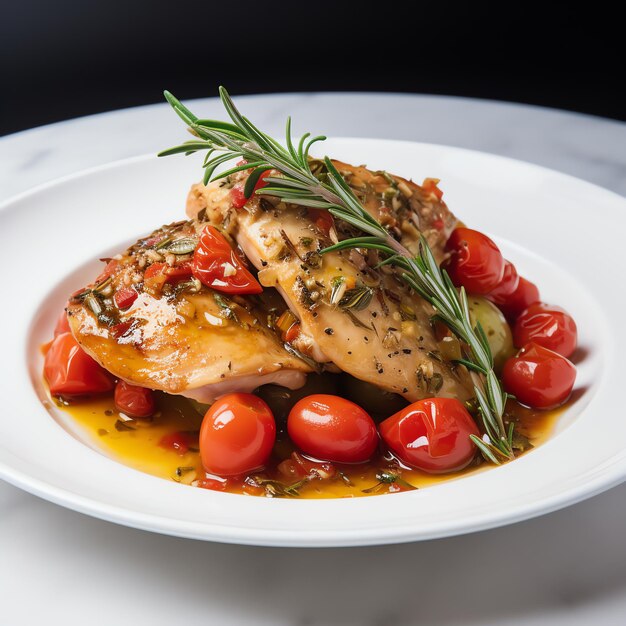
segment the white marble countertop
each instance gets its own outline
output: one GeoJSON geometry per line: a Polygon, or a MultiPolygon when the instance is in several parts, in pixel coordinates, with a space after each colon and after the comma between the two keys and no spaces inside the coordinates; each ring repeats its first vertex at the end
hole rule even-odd
{"type": "MultiPolygon", "coordinates": [[[[454,626],[614,625],[626,623],[626,484],[557,513],[507,527],[461,537],[398,546],[313,550],[260,548],[221,545],[167,537],[121,527],[60,508],[0,482],[0,625],[18,626],[42,623],[89,626],[147,624],[154,626],[188,623],[231,625],[382,625],[419,624],[454,626]]],[[[457,145],[530,161],[574,175],[626,195],[626,124],[547,109],[464,99],[420,96],[357,94],[301,94],[239,98],[242,108],[271,133],[281,133],[287,112],[294,116],[296,132],[310,129],[331,135],[381,137],[457,145]]],[[[57,177],[117,159],[155,151],[178,141],[181,125],[163,104],[39,128],[0,139],[0,200],[57,177]]],[[[215,99],[194,104],[210,116],[218,111],[215,99]]]]}

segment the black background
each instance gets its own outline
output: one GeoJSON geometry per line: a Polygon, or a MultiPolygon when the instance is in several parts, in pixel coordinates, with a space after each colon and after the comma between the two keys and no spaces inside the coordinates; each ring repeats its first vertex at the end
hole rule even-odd
{"type": "Polygon", "coordinates": [[[233,94],[319,90],[408,92],[470,96],[550,106],[626,120],[626,101],[623,94],[626,79],[623,37],[619,16],[596,3],[577,10],[570,4],[536,6],[514,2],[484,5],[441,1],[404,3],[397,2],[265,3],[242,0],[231,2],[166,2],[159,0],[56,2],[52,0],[25,0],[16,5],[0,0],[0,75],[3,83],[0,104],[0,135],[85,114],[160,101],[164,87],[183,99],[215,95],[217,84],[225,84],[233,94]]]}

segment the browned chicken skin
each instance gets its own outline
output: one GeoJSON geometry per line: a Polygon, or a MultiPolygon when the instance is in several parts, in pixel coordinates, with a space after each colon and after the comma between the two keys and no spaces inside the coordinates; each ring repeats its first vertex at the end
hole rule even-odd
{"type": "Polygon", "coordinates": [[[268,320],[276,317],[285,307],[280,298],[270,289],[260,296],[228,297],[205,287],[189,276],[179,280],[176,276],[164,281],[166,275],[162,272],[145,279],[146,268],[165,266],[165,271],[175,271],[189,263],[191,254],[174,254],[168,251],[175,242],[183,242],[189,247],[194,246],[197,226],[191,222],[181,222],[156,231],[110,262],[105,273],[96,283],[71,300],[68,309],[70,327],[79,344],[106,369],[116,376],[133,384],[193,398],[207,403],[219,396],[232,391],[250,391],[262,384],[274,383],[293,388],[301,386],[312,367],[287,351],[278,335],[268,325],[268,320]],[[121,310],[116,305],[116,293],[129,288],[138,293],[131,305],[121,310]]]}
{"type": "MultiPolygon", "coordinates": [[[[302,331],[292,342],[299,351],[322,363],[331,364],[360,379],[413,400],[437,395],[466,399],[471,396],[471,382],[467,371],[445,359],[431,323],[433,308],[420,297],[412,293],[390,268],[375,269],[379,259],[372,252],[352,250],[319,255],[319,251],[334,241],[355,234],[347,224],[338,224],[326,233],[312,211],[267,197],[252,197],[242,209],[234,209],[229,188],[246,178],[244,173],[220,184],[196,185],[189,191],[187,214],[202,223],[208,222],[230,233],[259,272],[259,280],[263,286],[276,288],[300,322],[302,331]]],[[[435,183],[422,187],[401,178],[336,163],[339,170],[359,196],[362,203],[409,250],[417,250],[420,232],[426,237],[438,261],[444,257],[443,245],[457,221],[440,199],[435,183]]]]}

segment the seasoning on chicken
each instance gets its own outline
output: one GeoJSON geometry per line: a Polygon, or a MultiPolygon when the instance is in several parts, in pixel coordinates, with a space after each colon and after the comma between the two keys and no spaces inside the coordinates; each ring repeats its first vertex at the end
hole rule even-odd
{"type": "MultiPolygon", "coordinates": [[[[411,292],[391,268],[377,267],[380,260],[374,251],[356,250],[320,255],[320,251],[335,241],[357,234],[347,222],[335,225],[327,212],[283,203],[269,196],[255,196],[244,203],[236,202],[246,173],[219,184],[195,185],[190,192],[187,205],[188,216],[198,219],[198,229],[206,222],[219,226],[233,236],[249,260],[259,271],[258,280],[265,287],[275,287],[283,297],[299,324],[289,341],[297,350],[320,363],[331,364],[353,376],[413,400],[435,396],[470,398],[472,386],[468,371],[453,362],[460,357],[460,347],[456,339],[441,333],[432,319],[434,312],[430,304],[411,292]]],[[[444,257],[443,246],[456,221],[444,204],[434,182],[421,187],[403,179],[337,163],[349,184],[361,194],[360,201],[382,222],[407,247],[416,249],[421,231],[427,239],[439,262],[444,257]]]]}
{"type": "MultiPolygon", "coordinates": [[[[109,260],[105,270],[90,287],[74,295],[67,309],[71,330],[80,345],[107,370],[117,377],[133,384],[186,396],[205,403],[230,391],[250,391],[262,384],[273,383],[296,389],[304,383],[306,374],[314,369],[295,353],[286,350],[272,326],[285,308],[281,299],[267,289],[260,295],[239,295],[231,290],[206,287],[195,275],[205,276],[196,266],[194,255],[199,247],[197,231],[193,223],[185,221],[166,226],[140,240],[123,254],[109,260]]],[[[232,250],[232,255],[220,260],[221,281],[233,285],[239,271],[246,271],[243,260],[232,250]]],[[[256,281],[249,273],[249,280],[256,281]]]]}

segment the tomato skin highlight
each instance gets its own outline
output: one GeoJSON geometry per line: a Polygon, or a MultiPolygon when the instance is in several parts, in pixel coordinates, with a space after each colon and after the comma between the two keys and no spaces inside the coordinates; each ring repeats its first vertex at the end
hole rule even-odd
{"type": "Polygon", "coordinates": [[[487,298],[493,301],[498,307],[509,321],[514,322],[521,313],[531,305],[539,301],[540,297],[539,290],[535,284],[520,276],[517,287],[513,293],[500,301],[492,298],[492,294],[488,294],[487,298]]]}
{"type": "Polygon", "coordinates": [[[520,403],[536,409],[549,409],[557,407],[565,403],[571,394],[576,378],[576,368],[568,359],[553,351],[531,342],[524,347],[517,356],[511,358],[505,363],[502,375],[502,380],[506,391],[514,395],[520,403]]]}
{"type": "Polygon", "coordinates": [[[220,476],[234,476],[260,469],[267,463],[275,442],[276,428],[273,414],[266,403],[258,397],[248,393],[232,393],[221,397],[209,408],[203,420],[200,432],[200,453],[202,464],[207,472],[220,476]]]}
{"type": "Polygon", "coordinates": [[[475,230],[460,227],[455,229],[451,234],[446,244],[446,250],[451,251],[451,256],[443,265],[455,286],[463,286],[470,294],[485,295],[497,287],[503,277],[505,263],[501,253],[497,246],[489,237],[475,230]]]}
{"type": "Polygon", "coordinates": [[[257,294],[262,292],[262,287],[250,272],[246,269],[237,255],[223,235],[214,226],[208,225],[203,229],[198,246],[195,249],[192,266],[193,275],[209,288],[225,293],[246,294],[257,294]],[[226,275],[227,271],[232,275],[226,275]]]}
{"type": "Polygon", "coordinates": [[[554,351],[567,358],[571,356],[577,346],[577,328],[574,319],[561,307],[549,305],[544,303],[535,303],[526,309],[518,318],[513,330],[514,342],[517,347],[522,347],[531,341],[548,349],[554,351]]]}
{"type": "Polygon", "coordinates": [[[478,428],[468,411],[460,401],[450,398],[431,398],[415,402],[384,421],[379,426],[381,437],[394,454],[406,465],[433,474],[450,472],[463,469],[470,463],[476,453],[476,445],[470,440],[470,435],[480,436],[478,428]]]}
{"type": "Polygon", "coordinates": [[[290,411],[287,422],[288,433],[293,442],[306,454],[318,459],[342,463],[360,463],[369,460],[377,449],[379,439],[374,422],[367,412],[354,403],[338,396],[323,394],[316,394],[306,397],[297,402],[290,411]]]}
{"type": "Polygon", "coordinates": [[[111,391],[114,385],[113,377],[82,349],[70,333],[61,333],[53,340],[45,356],[44,365],[44,376],[49,386],[52,395],[74,396],[103,393],[111,391]]]}
{"type": "Polygon", "coordinates": [[[133,385],[121,380],[116,385],[114,396],[114,402],[117,410],[131,417],[142,418],[150,417],[155,412],[155,407],[154,392],[150,389],[133,385]]]}
{"type": "Polygon", "coordinates": [[[488,298],[495,304],[498,305],[506,303],[507,299],[517,290],[519,284],[520,278],[514,265],[510,261],[505,260],[503,275],[502,279],[498,285],[488,294],[488,298]]]}

